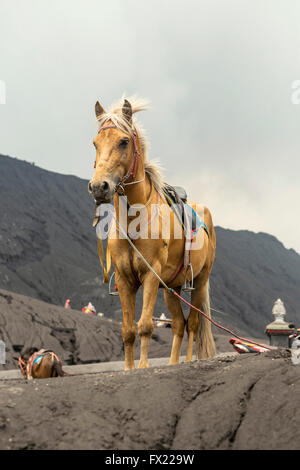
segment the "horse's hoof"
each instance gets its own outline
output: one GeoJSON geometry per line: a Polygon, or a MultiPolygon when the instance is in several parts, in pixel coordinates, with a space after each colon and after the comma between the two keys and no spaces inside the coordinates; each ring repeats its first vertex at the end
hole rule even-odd
{"type": "Polygon", "coordinates": [[[184,362],[187,363],[192,362],[192,358],[186,358],[184,362]]]}
{"type": "Polygon", "coordinates": [[[148,368],[149,367],[148,363],[140,363],[138,366],[139,369],[148,368]]]}

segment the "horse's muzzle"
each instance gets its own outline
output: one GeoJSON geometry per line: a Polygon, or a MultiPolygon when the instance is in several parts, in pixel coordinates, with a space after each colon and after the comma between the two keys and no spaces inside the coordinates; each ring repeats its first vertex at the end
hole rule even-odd
{"type": "Polygon", "coordinates": [[[89,192],[92,194],[97,204],[104,203],[108,203],[112,201],[113,192],[110,185],[108,181],[104,180],[96,183],[94,183],[91,181],[89,182],[88,187],[89,192]]]}

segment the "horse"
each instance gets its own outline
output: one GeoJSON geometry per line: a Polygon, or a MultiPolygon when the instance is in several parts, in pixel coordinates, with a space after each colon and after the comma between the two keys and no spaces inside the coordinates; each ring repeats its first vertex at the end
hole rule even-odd
{"type": "MultiPolygon", "coordinates": [[[[123,97],[107,112],[97,100],[94,111],[100,128],[93,142],[96,152],[93,176],[88,184],[88,191],[93,197],[97,209],[103,204],[114,204],[116,218],[113,225],[118,236],[111,236],[112,228],[108,237],[108,247],[114,267],[116,284],[120,299],[123,313],[122,334],[124,346],[125,370],[134,369],[134,345],[136,336],[135,317],[136,295],[140,285],[143,290],[143,301],[142,310],[137,326],[140,342],[140,357],[138,368],[145,368],[149,366],[148,359],[149,342],[153,331],[153,314],[159,288],[163,286],[154,274],[130,245],[125,237],[120,236],[120,229],[122,225],[120,218],[123,196],[127,197],[127,225],[132,222],[129,209],[143,206],[147,216],[146,232],[148,236],[155,221],[158,227],[158,236],[131,238],[136,248],[165,284],[179,294],[187,278],[190,282],[193,271],[193,289],[191,293],[191,303],[210,317],[209,278],[215,257],[216,239],[211,213],[208,208],[195,202],[187,202],[203,220],[208,231],[199,230],[192,242],[199,248],[190,250],[190,269],[186,266],[179,268],[180,261],[185,255],[185,243],[184,230],[171,207],[167,204],[165,189],[167,185],[163,179],[160,165],[148,159],[147,152],[148,147],[144,130],[136,120],[134,114],[148,108],[147,103],[143,100],[123,97]],[[164,220],[167,216],[170,221],[170,229],[167,235],[163,234],[164,220]],[[151,216],[152,205],[164,210],[156,217],[151,216]],[[182,233],[181,237],[174,236],[179,224],[182,233]]],[[[186,322],[181,306],[179,298],[164,288],[164,300],[171,315],[173,337],[169,364],[179,363],[181,345],[186,327],[188,338],[186,362],[192,361],[194,344],[196,342],[197,360],[215,356],[216,350],[209,320],[191,308],[186,322]]]]}
{"type": "Polygon", "coordinates": [[[62,362],[54,352],[50,350],[43,349],[39,350],[35,347],[30,347],[23,351],[18,359],[18,363],[23,377],[28,379],[37,378],[41,379],[42,378],[60,377],[68,375],[62,368],[62,362]]]}

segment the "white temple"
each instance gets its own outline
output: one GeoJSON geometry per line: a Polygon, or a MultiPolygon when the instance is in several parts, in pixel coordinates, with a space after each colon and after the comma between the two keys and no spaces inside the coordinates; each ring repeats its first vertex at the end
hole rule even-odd
{"type": "Polygon", "coordinates": [[[284,322],[284,317],[286,314],[286,310],[283,302],[281,299],[277,299],[274,304],[272,310],[272,314],[274,315],[275,319],[274,321],[276,322],[280,322],[280,323],[284,322]]]}

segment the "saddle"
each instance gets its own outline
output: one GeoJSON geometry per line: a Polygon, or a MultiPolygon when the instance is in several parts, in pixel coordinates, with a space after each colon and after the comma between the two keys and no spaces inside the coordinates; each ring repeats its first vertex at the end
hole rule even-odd
{"type": "Polygon", "coordinates": [[[187,194],[184,188],[183,188],[179,186],[172,186],[168,184],[165,184],[164,189],[164,190],[174,202],[175,203],[180,204],[181,202],[186,203],[187,201],[187,194]]]}
{"type": "Polygon", "coordinates": [[[164,188],[164,193],[166,201],[175,214],[183,229],[186,238],[183,257],[177,269],[169,280],[169,283],[173,281],[184,268],[185,272],[185,278],[183,290],[189,292],[194,290],[193,283],[193,269],[190,260],[190,254],[193,241],[199,229],[202,227],[209,237],[209,231],[204,221],[200,219],[198,215],[195,211],[187,202],[187,195],[184,188],[176,186],[174,187],[170,185],[166,184],[164,188]],[[190,285],[188,285],[188,271],[190,271],[190,285]]]}
{"type": "Polygon", "coordinates": [[[164,192],[167,202],[170,207],[174,212],[182,226],[186,236],[190,236],[190,230],[193,234],[194,237],[201,226],[206,232],[209,237],[209,232],[207,227],[205,223],[200,219],[198,215],[194,210],[187,202],[187,194],[184,188],[177,186],[172,186],[167,183],[164,187],[164,192]],[[174,207],[176,203],[177,207],[174,207]]]}

